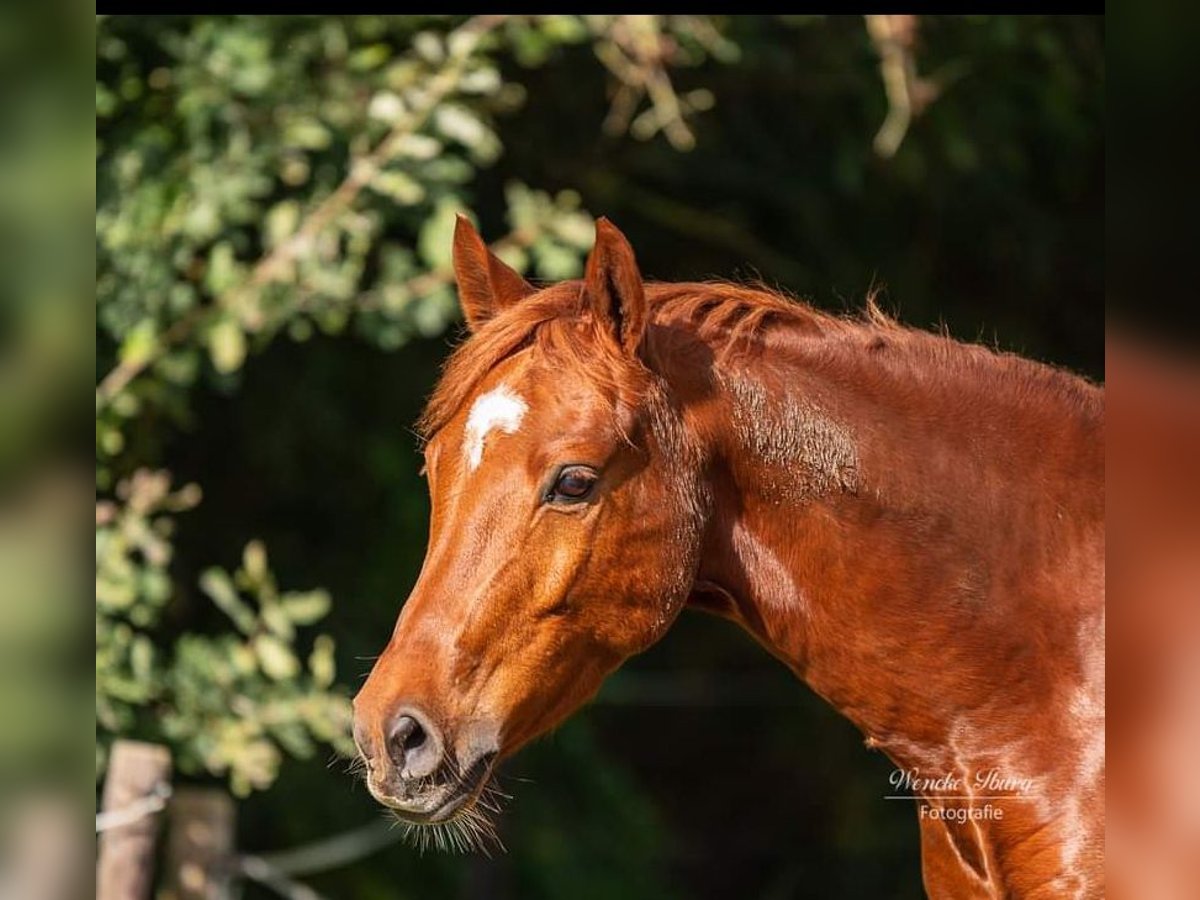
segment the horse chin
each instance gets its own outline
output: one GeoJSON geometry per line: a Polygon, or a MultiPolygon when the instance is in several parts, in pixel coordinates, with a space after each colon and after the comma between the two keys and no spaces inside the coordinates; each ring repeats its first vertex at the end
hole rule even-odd
{"type": "Polygon", "coordinates": [[[478,759],[460,776],[449,774],[440,782],[407,789],[403,784],[380,786],[368,778],[368,788],[375,799],[388,808],[402,821],[411,825],[432,825],[450,822],[469,813],[484,790],[491,776],[497,754],[488,753],[478,759]]]}

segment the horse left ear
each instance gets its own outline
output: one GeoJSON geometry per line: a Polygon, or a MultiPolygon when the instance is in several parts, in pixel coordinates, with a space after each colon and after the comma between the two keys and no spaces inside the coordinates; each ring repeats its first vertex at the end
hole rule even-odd
{"type": "Polygon", "coordinates": [[[601,217],[596,223],[596,239],[586,265],[583,290],[584,300],[598,323],[609,331],[623,350],[630,356],[636,355],[645,333],[648,315],[643,281],[632,249],[624,235],[606,218],[601,217]]]}

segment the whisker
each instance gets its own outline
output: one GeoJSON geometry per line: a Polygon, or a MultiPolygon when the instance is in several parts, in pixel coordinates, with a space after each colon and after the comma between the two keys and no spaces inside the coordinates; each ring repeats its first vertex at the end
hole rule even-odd
{"type": "MultiPolygon", "coordinates": [[[[490,779],[478,789],[476,797],[448,821],[436,823],[413,823],[396,816],[396,822],[404,827],[402,839],[421,854],[430,849],[461,854],[478,852],[491,859],[493,852],[507,853],[507,849],[498,834],[495,819],[501,814],[504,803],[512,796],[497,788],[490,779]]],[[[448,772],[450,780],[458,787],[464,786],[465,773],[456,763],[448,772]]],[[[417,792],[434,783],[433,776],[424,776],[417,781],[414,787],[417,792]]]]}
{"type": "MultiPolygon", "coordinates": [[[[366,762],[361,756],[355,755],[347,760],[344,773],[353,777],[365,778],[368,771],[368,767],[366,762]]],[[[336,760],[331,760],[330,765],[331,767],[336,760]]]]}

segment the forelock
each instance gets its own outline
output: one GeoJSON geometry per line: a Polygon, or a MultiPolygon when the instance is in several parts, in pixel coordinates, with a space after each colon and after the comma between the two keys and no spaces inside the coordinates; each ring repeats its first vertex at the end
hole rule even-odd
{"type": "Polygon", "coordinates": [[[488,374],[505,360],[525,350],[533,348],[557,377],[584,377],[616,406],[634,407],[648,389],[651,374],[638,362],[625,359],[614,341],[603,339],[587,314],[581,312],[578,300],[580,282],[564,282],[537,292],[487,322],[455,349],[443,366],[441,377],[416,427],[422,439],[429,440],[471,400],[488,374]]]}

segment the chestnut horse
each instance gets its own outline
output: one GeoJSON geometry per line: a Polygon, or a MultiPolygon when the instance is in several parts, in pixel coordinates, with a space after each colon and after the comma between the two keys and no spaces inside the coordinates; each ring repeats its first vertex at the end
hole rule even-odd
{"type": "Polygon", "coordinates": [[[721,283],[645,284],[626,239],[601,218],[583,279],[536,289],[494,256],[466,219],[459,219],[453,265],[471,337],[452,355],[421,422],[432,512],[426,561],[389,642],[355,701],[355,732],[372,794],[402,817],[464,844],[476,838],[494,765],[577,710],[624,660],[658,641],[686,606],[717,613],[741,625],[894,761],[904,782],[880,793],[912,792],[919,821],[925,888],[932,897],[1091,897],[1103,894],[1104,752],[1104,406],[1102,389],[1049,366],[900,326],[870,306],[861,321],[835,317],[767,291],[721,283]]]}

